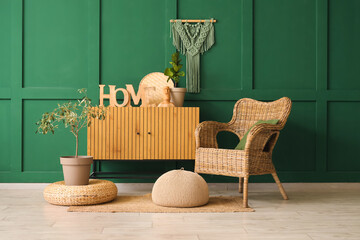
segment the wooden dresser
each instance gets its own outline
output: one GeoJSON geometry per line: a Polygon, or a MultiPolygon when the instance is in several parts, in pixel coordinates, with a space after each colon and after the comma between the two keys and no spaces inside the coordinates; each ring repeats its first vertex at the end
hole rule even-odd
{"type": "Polygon", "coordinates": [[[195,156],[195,142],[194,131],[199,122],[199,107],[174,107],[169,108],[149,107],[108,107],[108,113],[105,120],[95,120],[87,130],[87,154],[94,157],[94,160],[194,160],[195,156]]]}

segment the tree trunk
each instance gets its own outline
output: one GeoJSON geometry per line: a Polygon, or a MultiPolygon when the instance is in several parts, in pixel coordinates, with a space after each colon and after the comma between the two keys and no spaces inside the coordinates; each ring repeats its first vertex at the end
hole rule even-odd
{"type": "Polygon", "coordinates": [[[77,159],[78,155],[78,135],[74,136],[76,137],[76,154],[75,156],[77,159]]]}

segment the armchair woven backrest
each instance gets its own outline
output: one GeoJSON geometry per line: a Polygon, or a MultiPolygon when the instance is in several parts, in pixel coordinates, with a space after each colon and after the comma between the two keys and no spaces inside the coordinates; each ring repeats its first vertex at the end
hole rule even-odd
{"type": "Polygon", "coordinates": [[[246,98],[241,99],[236,103],[233,111],[233,115],[232,119],[229,123],[229,125],[236,134],[241,138],[249,128],[259,120],[264,120],[279,119],[278,125],[282,128],[284,127],[291,110],[291,101],[287,96],[272,102],[263,102],[252,99],[246,98]]]}

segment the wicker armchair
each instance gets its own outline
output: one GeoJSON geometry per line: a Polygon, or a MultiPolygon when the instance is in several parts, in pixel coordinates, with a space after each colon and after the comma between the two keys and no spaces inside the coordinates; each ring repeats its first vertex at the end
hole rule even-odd
{"type": "Polygon", "coordinates": [[[284,127],[291,110],[291,99],[284,97],[280,99],[272,102],[262,102],[247,98],[241,99],[235,104],[232,120],[228,123],[221,123],[213,121],[206,121],[199,124],[195,130],[196,146],[195,172],[199,173],[239,177],[239,192],[243,192],[243,206],[248,207],[248,181],[250,175],[256,175],[271,174],[277,184],[284,199],[287,200],[288,198],[276,173],[275,167],[272,162],[272,152],[279,135],[280,130],[284,127]],[[241,139],[250,127],[259,120],[269,120],[272,119],[279,119],[278,125],[266,124],[259,124],[252,128],[247,137],[247,141],[244,150],[218,149],[216,138],[217,133],[224,131],[228,131],[234,133],[241,139]]]}

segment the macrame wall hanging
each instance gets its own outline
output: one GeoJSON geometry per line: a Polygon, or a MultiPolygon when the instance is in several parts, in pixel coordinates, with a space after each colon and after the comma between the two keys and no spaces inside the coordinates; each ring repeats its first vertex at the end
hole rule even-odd
{"type": "Polygon", "coordinates": [[[177,19],[175,20],[170,20],[173,39],[173,44],[178,51],[182,54],[186,56],[186,84],[187,92],[194,93],[200,93],[200,55],[207,51],[212,47],[215,42],[215,38],[213,22],[217,21],[212,19],[206,20],[185,20],[177,19]]]}

